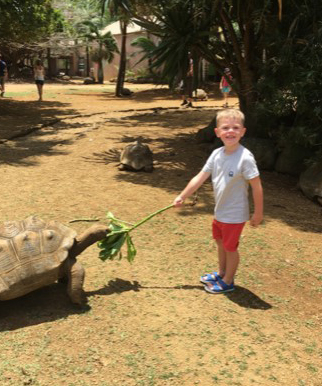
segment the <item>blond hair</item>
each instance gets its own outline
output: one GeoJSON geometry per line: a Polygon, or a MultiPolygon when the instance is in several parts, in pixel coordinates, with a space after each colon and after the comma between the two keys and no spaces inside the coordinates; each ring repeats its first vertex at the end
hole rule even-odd
{"type": "Polygon", "coordinates": [[[225,109],[218,112],[216,118],[216,125],[218,126],[219,121],[224,118],[231,118],[236,119],[240,121],[242,125],[244,125],[245,119],[245,117],[243,113],[238,109],[225,109]]]}

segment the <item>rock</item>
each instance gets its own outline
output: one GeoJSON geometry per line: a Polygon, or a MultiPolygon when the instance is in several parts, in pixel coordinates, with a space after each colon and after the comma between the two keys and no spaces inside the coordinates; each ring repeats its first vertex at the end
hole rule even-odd
{"type": "Polygon", "coordinates": [[[258,167],[261,170],[274,170],[274,168],[277,156],[277,151],[275,143],[271,139],[257,138],[246,138],[248,137],[242,139],[241,144],[253,153],[258,167]]]}
{"type": "Polygon", "coordinates": [[[121,93],[122,96],[131,96],[133,93],[130,89],[126,88],[122,88],[121,93]]]}
{"type": "Polygon", "coordinates": [[[310,199],[318,201],[322,206],[322,161],[319,161],[301,173],[299,180],[299,186],[303,193],[310,199]]]}
{"type": "Polygon", "coordinates": [[[95,82],[95,80],[94,79],[90,77],[86,77],[83,82],[85,84],[94,84],[95,82]]]}
{"type": "Polygon", "coordinates": [[[205,127],[199,130],[196,135],[196,139],[197,143],[212,143],[216,138],[216,136],[214,130],[216,126],[216,115],[209,124],[205,127]]]}
{"type": "Polygon", "coordinates": [[[304,161],[312,156],[311,151],[303,146],[292,143],[288,143],[278,156],[275,165],[275,170],[278,172],[288,174],[295,176],[299,176],[301,172],[303,172],[305,168],[304,161]]]}

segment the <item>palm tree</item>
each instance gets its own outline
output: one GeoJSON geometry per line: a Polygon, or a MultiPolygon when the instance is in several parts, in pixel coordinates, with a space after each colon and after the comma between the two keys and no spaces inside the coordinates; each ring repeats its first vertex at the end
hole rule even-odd
{"type": "Polygon", "coordinates": [[[101,0],[102,4],[102,8],[103,12],[108,8],[110,12],[111,16],[117,16],[119,19],[121,33],[122,39],[121,43],[120,62],[117,80],[115,95],[118,97],[122,96],[122,91],[124,83],[126,67],[126,49],[127,31],[127,27],[130,21],[130,0],[101,0]]]}
{"type": "MultiPolygon", "coordinates": [[[[170,88],[177,79],[182,77],[187,71],[188,63],[188,52],[191,51],[194,61],[195,70],[194,73],[196,78],[198,74],[197,68],[201,54],[200,46],[207,46],[209,39],[209,31],[212,25],[212,21],[206,10],[203,10],[203,5],[196,1],[191,1],[183,0],[171,3],[163,1],[153,8],[153,18],[146,17],[136,14],[134,20],[138,24],[152,34],[160,39],[156,47],[149,54],[153,59],[153,67],[157,67],[162,68],[163,76],[168,79],[170,88]]],[[[198,80],[195,79],[195,86],[198,80]]]]}
{"type": "Polygon", "coordinates": [[[103,33],[101,31],[103,25],[101,17],[100,19],[87,20],[81,23],[79,23],[87,28],[87,32],[82,35],[84,37],[90,42],[95,42],[98,46],[92,49],[91,55],[94,62],[98,63],[98,83],[103,84],[104,80],[103,67],[103,60],[106,60],[109,64],[114,58],[114,54],[119,51],[115,40],[110,31],[103,33]]]}
{"type": "Polygon", "coordinates": [[[156,48],[156,44],[148,37],[143,37],[143,36],[135,39],[131,42],[131,46],[133,46],[141,49],[142,50],[136,53],[142,56],[141,57],[136,64],[136,65],[147,59],[149,65],[148,69],[151,76],[155,75],[153,69],[153,65],[154,53],[156,48]]]}

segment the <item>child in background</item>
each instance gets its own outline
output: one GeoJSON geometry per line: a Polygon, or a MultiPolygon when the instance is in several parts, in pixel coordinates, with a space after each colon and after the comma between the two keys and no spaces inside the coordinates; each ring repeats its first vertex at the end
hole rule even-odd
{"type": "Polygon", "coordinates": [[[228,107],[228,100],[229,94],[231,90],[230,82],[228,82],[232,80],[232,77],[229,68],[225,68],[224,72],[226,76],[222,76],[220,82],[219,87],[224,97],[224,103],[223,107],[228,107]],[[227,79],[228,77],[228,81],[227,79]]]}
{"type": "Polygon", "coordinates": [[[200,172],[192,178],[183,191],[175,199],[173,203],[176,207],[181,206],[186,198],[192,195],[211,175],[215,199],[214,219],[212,226],[213,237],[216,241],[218,252],[218,258],[219,270],[201,276],[200,280],[204,285],[206,291],[213,294],[227,293],[234,290],[234,279],[239,263],[240,258],[238,250],[239,239],[245,224],[249,217],[248,189],[251,185],[254,204],[254,213],[251,217],[250,226],[256,226],[260,224],[263,218],[263,192],[258,169],[252,153],[239,143],[246,131],[244,124],[244,114],[238,109],[226,109],[219,112],[216,119],[217,125],[215,132],[218,138],[222,140],[224,146],[214,150],[200,172]]]}

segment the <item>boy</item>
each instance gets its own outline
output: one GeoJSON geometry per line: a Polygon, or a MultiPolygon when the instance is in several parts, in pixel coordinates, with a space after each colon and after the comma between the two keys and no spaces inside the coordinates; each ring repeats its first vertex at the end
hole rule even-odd
{"type": "Polygon", "coordinates": [[[254,213],[250,220],[250,226],[258,226],[263,218],[263,192],[258,169],[252,153],[239,143],[246,131],[244,124],[244,114],[238,109],[225,109],[218,113],[216,119],[217,126],[215,130],[217,137],[221,139],[224,146],[213,151],[201,171],[194,177],[190,181],[174,202],[175,207],[181,206],[185,199],[192,195],[211,175],[215,199],[215,218],[213,222],[213,237],[216,241],[218,252],[219,271],[201,276],[200,280],[204,285],[205,291],[216,294],[234,291],[234,277],[238,267],[239,261],[238,245],[240,236],[245,223],[249,218],[248,189],[250,183],[254,204],[254,213]]]}

